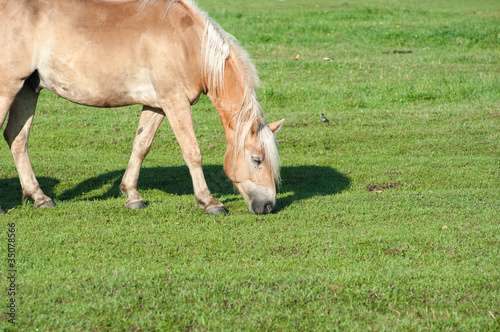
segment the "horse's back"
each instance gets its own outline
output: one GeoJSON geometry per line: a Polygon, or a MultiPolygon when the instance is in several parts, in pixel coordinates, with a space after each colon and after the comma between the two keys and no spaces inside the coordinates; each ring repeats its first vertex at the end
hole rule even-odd
{"type": "Polygon", "coordinates": [[[154,106],[155,98],[154,81],[161,81],[164,89],[173,90],[180,82],[190,90],[198,90],[200,84],[190,67],[198,65],[193,59],[199,59],[199,55],[203,29],[196,26],[195,21],[179,6],[172,6],[165,20],[168,2],[158,2],[149,7],[140,8],[138,1],[106,1],[60,0],[44,1],[20,0],[16,1],[0,0],[0,41],[8,51],[0,54],[0,74],[5,80],[25,78],[36,70],[40,76],[41,88],[47,88],[72,101],[95,106],[116,106],[139,103],[154,106]]]}

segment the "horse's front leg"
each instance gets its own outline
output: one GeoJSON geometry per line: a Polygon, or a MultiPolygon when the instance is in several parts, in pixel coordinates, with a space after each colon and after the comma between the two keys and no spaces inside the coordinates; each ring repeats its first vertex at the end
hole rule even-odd
{"type": "Polygon", "coordinates": [[[122,193],[128,197],[125,206],[131,209],[140,209],[145,207],[143,200],[139,193],[137,188],[138,184],[138,179],[142,163],[148,152],[158,128],[165,116],[164,112],[160,109],[156,109],[144,106],[140,118],[137,132],[133,143],[133,147],[131,157],[120,186],[122,193]]]}
{"type": "Polygon", "coordinates": [[[9,118],[4,132],[4,136],[11,150],[16,167],[18,171],[23,193],[23,200],[30,198],[34,199],[35,203],[34,207],[55,207],[52,199],[45,195],[41,189],[33,171],[28,153],[28,144],[29,134],[35,111],[38,95],[28,84],[25,84],[21,90],[17,95],[11,107],[9,118]]]}
{"type": "Polygon", "coordinates": [[[175,104],[170,103],[164,105],[164,110],[175,135],[181,147],[182,153],[190,172],[192,179],[195,198],[198,205],[204,209],[205,213],[210,214],[226,214],[226,211],[222,203],[215,199],[208,188],[205,179],[202,168],[202,160],[201,151],[195,135],[193,124],[190,104],[186,103],[180,107],[175,104]]]}

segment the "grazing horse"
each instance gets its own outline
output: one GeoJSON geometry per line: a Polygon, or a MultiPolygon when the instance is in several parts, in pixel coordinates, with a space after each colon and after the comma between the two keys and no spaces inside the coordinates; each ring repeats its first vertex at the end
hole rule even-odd
{"type": "Polygon", "coordinates": [[[195,200],[208,214],[226,214],[225,208],[209,191],[203,174],[201,153],[193,128],[191,109],[202,93],[206,93],[213,103],[225,130],[227,146],[223,169],[245,199],[251,212],[257,214],[271,213],[276,204],[276,183],[279,179],[279,158],[275,133],[281,127],[283,120],[267,125],[255,91],[258,80],[255,69],[246,53],[237,43],[234,38],[213,21],[190,0],[0,0],[0,127],[9,113],[4,136],[11,150],[21,183],[24,199],[33,198],[35,207],[54,207],[53,200],[44,194],[35,177],[27,151],[29,134],[40,90],[45,88],[72,102],[97,107],[115,107],[136,104],[143,105],[129,163],[120,186],[122,193],[128,197],[124,205],[131,209],[145,208],[144,202],[137,189],[140,168],[160,124],[166,116],[178,141],[192,178],[195,200]]]}

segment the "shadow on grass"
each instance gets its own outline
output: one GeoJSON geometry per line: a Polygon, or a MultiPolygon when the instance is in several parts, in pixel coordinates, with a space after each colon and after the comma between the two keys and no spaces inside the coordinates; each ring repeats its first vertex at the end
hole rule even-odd
{"type": "MultiPolygon", "coordinates": [[[[16,178],[0,179],[0,205],[3,210],[6,211],[10,209],[22,205],[22,191],[20,182],[18,177],[14,177],[16,178]]],[[[54,178],[48,177],[37,177],[39,183],[45,194],[51,197],[56,197],[56,196],[53,190],[59,183],[59,180],[54,178]]]]}
{"type": "MultiPolygon", "coordinates": [[[[279,189],[279,193],[291,193],[285,197],[278,199],[278,211],[293,204],[296,200],[303,200],[317,196],[325,196],[339,193],[349,188],[351,181],[348,177],[332,168],[320,166],[298,166],[296,167],[283,167],[281,173],[283,181],[279,189]]],[[[58,195],[54,194],[54,189],[59,183],[58,179],[46,177],[38,178],[41,187],[48,196],[60,200],[84,199],[89,200],[102,200],[120,197],[121,193],[119,187],[125,170],[116,170],[88,179],[82,182],[58,195]]],[[[174,195],[193,195],[192,183],[188,168],[184,166],[166,167],[142,168],[139,180],[139,190],[157,189],[174,195]]],[[[235,190],[231,182],[226,176],[221,166],[208,165],[203,167],[208,186],[216,198],[226,195],[234,194],[235,190]]],[[[0,179],[0,202],[4,210],[19,206],[21,202],[21,188],[18,177],[17,178],[0,179]]],[[[236,197],[223,199],[223,203],[233,200],[243,199],[240,195],[236,197]]]]}
{"type": "Polygon", "coordinates": [[[318,196],[327,196],[337,194],[350,188],[351,184],[351,179],[347,176],[330,167],[320,166],[307,166],[283,167],[281,171],[281,176],[283,180],[279,189],[279,193],[293,193],[277,200],[278,211],[288,206],[292,205],[295,201],[304,200],[318,196]]]}

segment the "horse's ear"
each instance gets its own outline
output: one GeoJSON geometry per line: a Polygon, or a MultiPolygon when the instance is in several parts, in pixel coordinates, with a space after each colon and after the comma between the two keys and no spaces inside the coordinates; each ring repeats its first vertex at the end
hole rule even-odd
{"type": "Polygon", "coordinates": [[[250,131],[251,135],[257,135],[258,131],[260,128],[262,124],[262,119],[260,116],[256,118],[253,121],[250,131]]]}
{"type": "Polygon", "coordinates": [[[285,120],[286,119],[282,119],[282,120],[269,124],[268,126],[275,135],[281,128],[285,120]]]}

